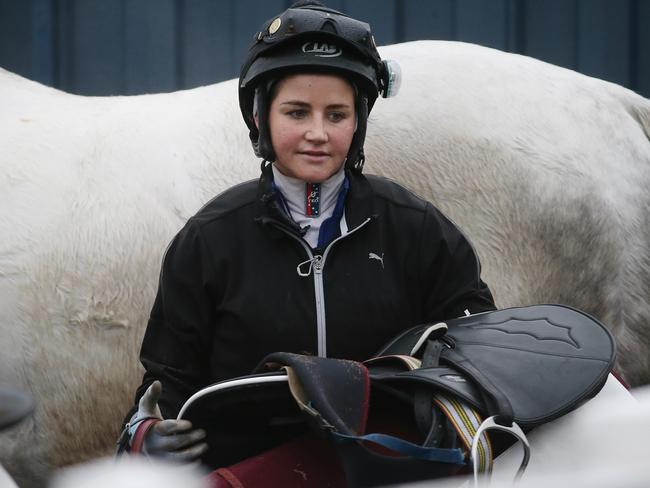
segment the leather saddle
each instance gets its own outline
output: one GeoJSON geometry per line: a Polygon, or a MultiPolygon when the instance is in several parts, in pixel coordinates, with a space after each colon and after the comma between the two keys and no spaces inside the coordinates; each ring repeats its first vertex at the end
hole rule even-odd
{"type": "MultiPolygon", "coordinates": [[[[507,427],[514,423],[529,429],[568,413],[600,391],[614,363],[615,345],[611,334],[601,323],[583,312],[562,305],[538,305],[487,312],[454,319],[443,323],[418,325],[396,336],[365,363],[279,352],[267,356],[252,375],[212,385],[194,395],[178,414],[192,419],[202,398],[211,398],[210,407],[221,409],[210,418],[225,419],[245,415],[246,423],[224,421],[226,429],[247,426],[251,436],[264,432],[264,439],[278,424],[285,433],[300,411],[327,437],[334,439],[349,485],[368,486],[388,481],[398,482],[413,480],[444,476],[474,457],[474,447],[454,441],[442,431],[444,443],[433,434],[437,424],[450,422],[431,408],[440,398],[465,403],[476,415],[479,425],[486,416],[507,427]],[[391,432],[387,435],[373,433],[372,412],[383,404],[385,391],[410,402],[410,409],[387,409],[389,415],[418,417],[418,410],[425,413],[428,433],[424,442],[391,432]],[[368,442],[403,456],[382,456],[367,447],[368,442]]],[[[489,471],[491,457],[481,469],[489,471]]],[[[470,434],[477,432],[476,424],[470,434]]]]}

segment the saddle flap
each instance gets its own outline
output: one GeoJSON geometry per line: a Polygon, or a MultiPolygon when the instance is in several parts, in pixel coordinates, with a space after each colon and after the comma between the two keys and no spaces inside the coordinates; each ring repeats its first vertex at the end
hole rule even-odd
{"type": "MultiPolygon", "coordinates": [[[[445,339],[448,346],[441,352],[441,363],[458,371],[481,391],[479,409],[492,415],[501,413],[524,426],[531,427],[551,420],[565,414],[596,394],[600,390],[613,366],[615,357],[615,343],[608,330],[599,322],[583,312],[562,305],[537,305],[528,307],[506,309],[453,319],[447,322],[449,329],[445,339]]],[[[384,347],[378,355],[403,354],[412,349],[428,325],[421,325],[406,331],[384,347]]],[[[475,405],[472,397],[466,397],[461,383],[454,385],[440,382],[439,386],[475,405]]]]}
{"type": "Polygon", "coordinates": [[[565,414],[596,394],[600,390],[613,366],[615,355],[615,346],[612,336],[604,326],[587,314],[568,307],[555,305],[541,305],[529,307],[507,309],[449,321],[450,334],[455,346],[442,352],[442,357],[455,362],[451,357],[461,355],[492,382],[510,402],[515,420],[523,426],[530,426],[546,422],[565,414]]]}
{"type": "Polygon", "coordinates": [[[587,314],[572,308],[560,305],[537,305],[525,307],[504,309],[451,320],[447,322],[450,331],[449,335],[458,343],[482,345],[486,347],[495,347],[501,350],[508,348],[534,353],[555,355],[570,358],[603,361],[609,365],[613,364],[615,350],[613,338],[605,326],[587,314]]]}

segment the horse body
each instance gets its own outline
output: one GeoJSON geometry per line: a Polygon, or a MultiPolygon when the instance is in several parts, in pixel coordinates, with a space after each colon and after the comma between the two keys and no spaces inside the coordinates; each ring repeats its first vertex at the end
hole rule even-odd
{"type": "MultiPolygon", "coordinates": [[[[65,94],[0,70],[0,235],[0,385],[30,392],[39,404],[33,419],[2,435],[0,461],[22,485],[42,485],[50,469],[109,453],[142,372],[136,357],[156,287],[160,264],[167,243],[190,216],[216,193],[260,173],[238,110],[235,80],[176,93],[127,97],[84,97],[65,94]]],[[[383,56],[400,61],[404,76],[401,93],[395,99],[379,100],[369,119],[366,172],[389,176],[437,205],[460,226],[474,244],[483,264],[483,273],[500,307],[562,302],[588,312],[609,326],[619,343],[619,369],[631,384],[650,383],[650,194],[650,102],[624,88],[528,58],[462,43],[428,41],[384,47],[383,56]]]]}

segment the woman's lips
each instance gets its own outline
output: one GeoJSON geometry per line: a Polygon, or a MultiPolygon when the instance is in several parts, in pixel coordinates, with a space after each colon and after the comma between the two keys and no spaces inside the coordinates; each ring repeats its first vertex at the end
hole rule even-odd
{"type": "Polygon", "coordinates": [[[303,157],[309,161],[318,162],[322,162],[326,160],[329,156],[328,152],[318,151],[301,151],[300,153],[303,157]]]}

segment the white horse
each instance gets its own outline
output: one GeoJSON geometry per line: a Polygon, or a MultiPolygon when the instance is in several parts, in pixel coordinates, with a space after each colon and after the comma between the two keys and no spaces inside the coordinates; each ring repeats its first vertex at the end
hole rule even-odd
{"type": "MultiPolygon", "coordinates": [[[[162,254],[171,237],[204,202],[231,185],[257,176],[259,170],[239,114],[235,80],[176,93],[130,97],[83,97],[63,93],[0,70],[0,349],[0,385],[29,391],[39,403],[34,418],[0,438],[0,461],[22,485],[41,485],[51,469],[109,453],[142,372],[136,357],[155,291],[162,254]]],[[[564,303],[589,312],[609,326],[619,343],[618,369],[632,384],[650,383],[650,145],[650,102],[627,89],[529,58],[464,43],[424,41],[385,47],[382,55],[400,61],[404,76],[401,93],[395,99],[379,100],[369,120],[366,171],[392,177],[437,205],[459,225],[474,243],[499,307],[549,302],[564,303]]]]}

